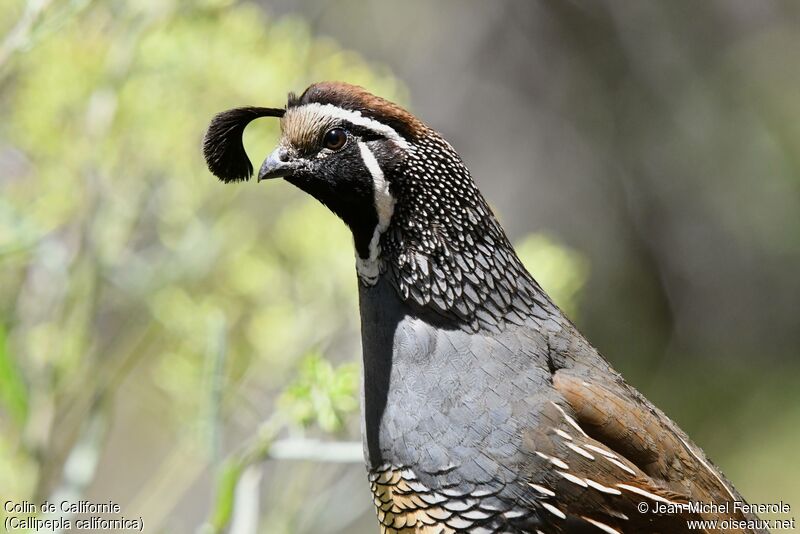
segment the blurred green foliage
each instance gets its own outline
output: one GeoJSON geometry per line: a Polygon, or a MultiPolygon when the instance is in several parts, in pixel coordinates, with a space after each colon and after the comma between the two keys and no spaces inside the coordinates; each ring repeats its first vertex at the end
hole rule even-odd
{"type": "Polygon", "coordinates": [[[300,361],[297,378],[287,388],[280,399],[281,403],[289,413],[292,420],[303,426],[316,424],[327,432],[335,432],[341,428],[347,415],[355,412],[358,407],[357,393],[359,374],[357,362],[345,363],[334,369],[330,362],[316,352],[312,352],[300,361]]]}
{"type": "Polygon", "coordinates": [[[588,262],[578,252],[559,244],[551,237],[541,234],[532,234],[515,244],[517,254],[529,271],[546,292],[551,296],[559,307],[569,316],[574,318],[577,312],[579,292],[586,282],[589,272],[588,262]]]}
{"type": "MultiPolygon", "coordinates": [[[[0,4],[0,33],[8,36],[0,50],[0,390],[0,492],[7,499],[42,499],[60,491],[78,495],[114,482],[115,497],[152,506],[147,520],[158,525],[156,510],[174,507],[211,459],[211,450],[230,448],[265,420],[286,384],[290,384],[278,403],[302,426],[357,436],[358,332],[353,254],[348,231],[322,207],[285,184],[223,186],[206,171],[199,151],[203,131],[213,113],[242,104],[281,106],[289,89],[300,90],[313,80],[344,79],[396,100],[407,101],[406,91],[387,71],[313,33],[299,17],[270,18],[254,5],[207,1],[62,1],[25,3],[15,0],[0,4]],[[194,458],[189,474],[162,481],[160,459],[182,454],[187,441],[207,453],[194,458]],[[81,476],[71,475],[65,466],[78,450],[89,451],[81,476]],[[153,433],[171,437],[166,444],[149,437],[153,433]]],[[[587,272],[583,261],[546,239],[526,239],[520,253],[543,274],[543,283],[569,311],[587,272]]],[[[255,159],[268,152],[277,137],[277,122],[265,120],[248,129],[244,144],[255,159]]]]}
{"type": "Polygon", "coordinates": [[[12,360],[7,347],[5,332],[0,324],[0,403],[17,424],[22,424],[27,417],[28,405],[28,394],[27,389],[19,368],[14,360],[12,360]]]}
{"type": "MultiPolygon", "coordinates": [[[[79,437],[81,425],[95,413],[100,396],[111,393],[137,369],[141,397],[130,401],[159,404],[160,423],[180,434],[196,432],[209,423],[195,417],[207,405],[209,349],[223,334],[228,353],[222,373],[222,418],[237,406],[241,384],[257,383],[267,390],[279,387],[309,346],[337,345],[333,331],[354,335],[355,303],[350,236],[322,208],[286,187],[222,187],[205,169],[198,149],[206,123],[217,110],[246,103],[281,105],[288,89],[299,89],[316,79],[345,78],[402,100],[402,92],[390,76],[328,40],[314,39],[305,23],[296,18],[268,19],[256,6],[218,7],[214,3],[113,1],[81,6],[53,3],[31,30],[30,41],[3,66],[0,137],[3,172],[0,204],[2,267],[0,294],[3,331],[0,358],[3,409],[0,463],[16,465],[1,472],[4,496],[47,496],[60,483],[62,464],[79,437]],[[224,316],[224,330],[208,328],[216,316],[224,316]],[[55,21],[68,10],[73,16],[55,21]]],[[[251,154],[265,154],[277,136],[277,122],[266,121],[249,131],[246,142],[251,154]]],[[[2,4],[0,28],[11,28],[24,11],[22,2],[2,4]]],[[[339,343],[347,351],[338,358],[353,359],[354,343],[339,343]]]]}

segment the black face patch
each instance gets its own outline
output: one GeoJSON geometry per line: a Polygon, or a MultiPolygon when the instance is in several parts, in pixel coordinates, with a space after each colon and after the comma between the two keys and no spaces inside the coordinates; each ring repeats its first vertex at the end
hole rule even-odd
{"type": "Polygon", "coordinates": [[[359,123],[361,117],[350,112],[329,107],[303,106],[288,109],[281,122],[283,136],[281,143],[300,163],[302,169],[286,179],[327,206],[351,228],[358,256],[365,259],[370,257],[370,244],[380,220],[376,205],[374,166],[366,165],[360,144],[366,144],[370,155],[374,157],[383,179],[389,181],[395,167],[405,157],[405,150],[401,147],[396,133],[386,126],[366,120],[366,124],[359,123]],[[336,145],[332,148],[326,145],[326,136],[333,131],[337,132],[336,145]],[[340,132],[346,133],[346,141],[341,142],[340,132]]]}
{"type": "Polygon", "coordinates": [[[285,179],[314,197],[326,206],[349,226],[353,234],[356,251],[361,258],[369,257],[369,244],[378,221],[374,200],[374,188],[373,177],[362,159],[357,138],[351,137],[343,148],[335,152],[324,150],[319,151],[314,155],[309,155],[305,169],[285,179]]]}

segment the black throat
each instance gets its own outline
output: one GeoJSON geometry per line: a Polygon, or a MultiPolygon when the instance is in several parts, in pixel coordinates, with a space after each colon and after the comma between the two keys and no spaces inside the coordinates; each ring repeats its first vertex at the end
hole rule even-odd
{"type": "MultiPolygon", "coordinates": [[[[378,217],[373,204],[373,193],[371,179],[365,180],[353,180],[345,187],[340,188],[347,192],[336,191],[336,180],[303,175],[286,177],[288,182],[314,197],[341,219],[351,230],[356,251],[359,257],[364,258],[368,257],[370,253],[369,246],[378,222],[378,217]]],[[[348,176],[357,176],[366,172],[363,168],[354,167],[349,172],[348,176]]]]}
{"type": "Polygon", "coordinates": [[[496,331],[501,330],[508,324],[522,324],[530,317],[544,318],[556,308],[521,263],[501,226],[474,183],[469,172],[454,149],[436,133],[431,132],[418,141],[391,179],[391,190],[396,202],[391,224],[381,237],[382,270],[402,300],[411,307],[413,313],[424,316],[429,321],[474,331],[482,327],[496,331]]]}

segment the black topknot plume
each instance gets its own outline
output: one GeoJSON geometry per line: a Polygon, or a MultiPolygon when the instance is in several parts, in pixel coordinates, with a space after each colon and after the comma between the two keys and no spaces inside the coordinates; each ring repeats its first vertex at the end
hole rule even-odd
{"type": "Polygon", "coordinates": [[[203,140],[203,152],[209,170],[224,182],[245,181],[249,179],[253,172],[253,168],[244,148],[242,138],[245,127],[253,120],[260,117],[282,117],[286,110],[277,108],[243,107],[225,111],[218,114],[213,118],[203,140]]]}

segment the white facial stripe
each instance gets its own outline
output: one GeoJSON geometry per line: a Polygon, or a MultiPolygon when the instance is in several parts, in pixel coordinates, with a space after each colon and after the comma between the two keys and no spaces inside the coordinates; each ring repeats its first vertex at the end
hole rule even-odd
{"type": "Polygon", "coordinates": [[[395,130],[389,126],[378,121],[364,116],[358,111],[349,110],[330,104],[309,103],[295,109],[313,113],[318,113],[330,117],[343,120],[370,130],[383,136],[393,141],[404,150],[409,150],[409,143],[395,130]]]}
{"type": "Polygon", "coordinates": [[[375,228],[369,246],[369,258],[357,258],[357,270],[365,284],[372,285],[377,282],[379,271],[378,259],[380,252],[380,235],[388,228],[394,210],[395,200],[391,195],[388,183],[381,168],[374,155],[365,142],[359,140],[358,145],[363,161],[373,178],[374,190],[374,204],[378,219],[378,223],[375,228]]]}
{"type": "Polygon", "coordinates": [[[369,148],[364,142],[359,140],[358,144],[363,161],[372,176],[374,184],[374,203],[378,218],[378,227],[381,232],[385,231],[389,224],[394,210],[395,200],[391,195],[389,189],[389,185],[374,155],[369,148]]]}

